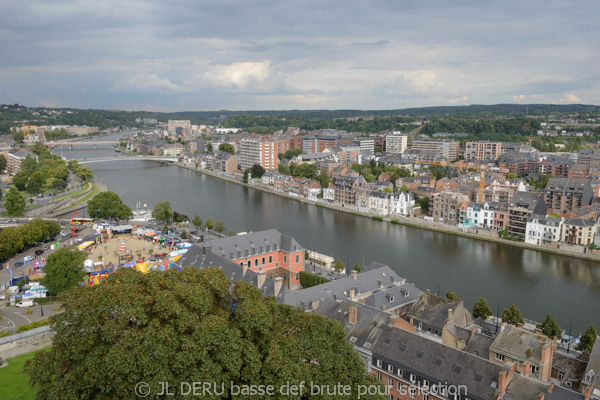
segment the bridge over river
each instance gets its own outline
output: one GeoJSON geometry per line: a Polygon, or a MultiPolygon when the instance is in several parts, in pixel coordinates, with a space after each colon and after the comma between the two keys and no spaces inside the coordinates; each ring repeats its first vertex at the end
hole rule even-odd
{"type": "Polygon", "coordinates": [[[138,161],[142,160],[149,161],[155,161],[174,162],[178,161],[178,157],[164,156],[106,156],[104,157],[88,158],[84,158],[76,159],[79,164],[84,164],[113,161],[111,162],[120,161],[138,161]]]}

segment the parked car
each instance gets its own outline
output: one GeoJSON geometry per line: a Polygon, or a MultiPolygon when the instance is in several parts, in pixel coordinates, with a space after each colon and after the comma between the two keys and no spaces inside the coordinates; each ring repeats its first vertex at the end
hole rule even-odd
{"type": "Polygon", "coordinates": [[[35,306],[36,305],[35,301],[31,300],[24,300],[16,304],[16,307],[22,308],[26,308],[35,306]]]}
{"type": "Polygon", "coordinates": [[[22,262],[16,262],[14,265],[15,269],[16,268],[23,266],[25,264],[22,262]]]}
{"type": "Polygon", "coordinates": [[[35,254],[36,257],[42,255],[44,252],[44,250],[39,249],[41,250],[37,250],[36,249],[35,254]]]}
{"type": "Polygon", "coordinates": [[[24,262],[29,262],[34,260],[34,257],[32,256],[27,256],[25,257],[24,258],[24,262]]]}

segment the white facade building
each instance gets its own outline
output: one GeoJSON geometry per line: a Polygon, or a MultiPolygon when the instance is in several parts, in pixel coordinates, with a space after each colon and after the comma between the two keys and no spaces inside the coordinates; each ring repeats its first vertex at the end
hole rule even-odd
{"type": "Polygon", "coordinates": [[[390,193],[383,192],[377,191],[371,191],[368,199],[370,212],[381,216],[385,216],[389,215],[390,207],[389,209],[390,197],[390,193]]]}
{"type": "Polygon", "coordinates": [[[386,136],[386,154],[394,155],[398,155],[403,154],[407,147],[407,136],[395,131],[391,134],[386,136]]]}
{"type": "Polygon", "coordinates": [[[525,236],[525,242],[529,244],[536,244],[534,245],[546,244],[559,241],[561,234],[561,230],[564,218],[551,217],[539,215],[533,215],[530,221],[527,222],[525,236]]]}
{"type": "Polygon", "coordinates": [[[410,193],[399,192],[393,194],[390,198],[390,214],[406,216],[410,214],[415,204],[414,196],[410,193]]]}

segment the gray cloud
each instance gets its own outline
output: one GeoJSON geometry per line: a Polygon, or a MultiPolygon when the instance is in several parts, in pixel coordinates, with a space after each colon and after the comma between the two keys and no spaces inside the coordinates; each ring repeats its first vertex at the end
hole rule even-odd
{"type": "Polygon", "coordinates": [[[307,0],[297,2],[249,1],[173,1],[59,0],[48,2],[33,0],[25,2],[2,2],[0,26],[0,102],[17,102],[30,105],[51,104],[82,107],[164,109],[193,109],[390,108],[431,105],[538,101],[600,103],[597,42],[600,32],[596,19],[600,6],[596,0],[581,1],[576,6],[568,2],[519,1],[483,2],[473,0],[416,2],[382,1],[373,3],[361,1],[331,2],[307,0]]]}

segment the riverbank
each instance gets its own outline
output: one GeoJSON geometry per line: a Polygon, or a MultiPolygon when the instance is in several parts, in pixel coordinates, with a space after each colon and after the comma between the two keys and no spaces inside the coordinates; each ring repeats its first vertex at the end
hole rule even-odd
{"type": "MultiPolygon", "coordinates": [[[[491,234],[496,235],[498,234],[489,230],[468,228],[466,231],[454,226],[436,223],[426,222],[420,218],[410,217],[381,217],[377,216],[377,220],[384,222],[397,224],[464,237],[472,239],[490,242],[517,247],[529,250],[551,254],[577,258],[590,261],[600,262],[600,254],[591,254],[579,253],[563,249],[542,247],[536,245],[515,241],[500,238],[496,236],[486,236],[491,234]]],[[[170,163],[168,164],[194,171],[232,183],[280,196],[286,198],[309,204],[366,218],[375,219],[373,214],[361,212],[353,208],[342,207],[334,204],[315,202],[302,197],[291,196],[286,193],[278,191],[260,184],[248,184],[236,179],[221,175],[214,172],[185,165],[178,163],[170,163]]]]}

